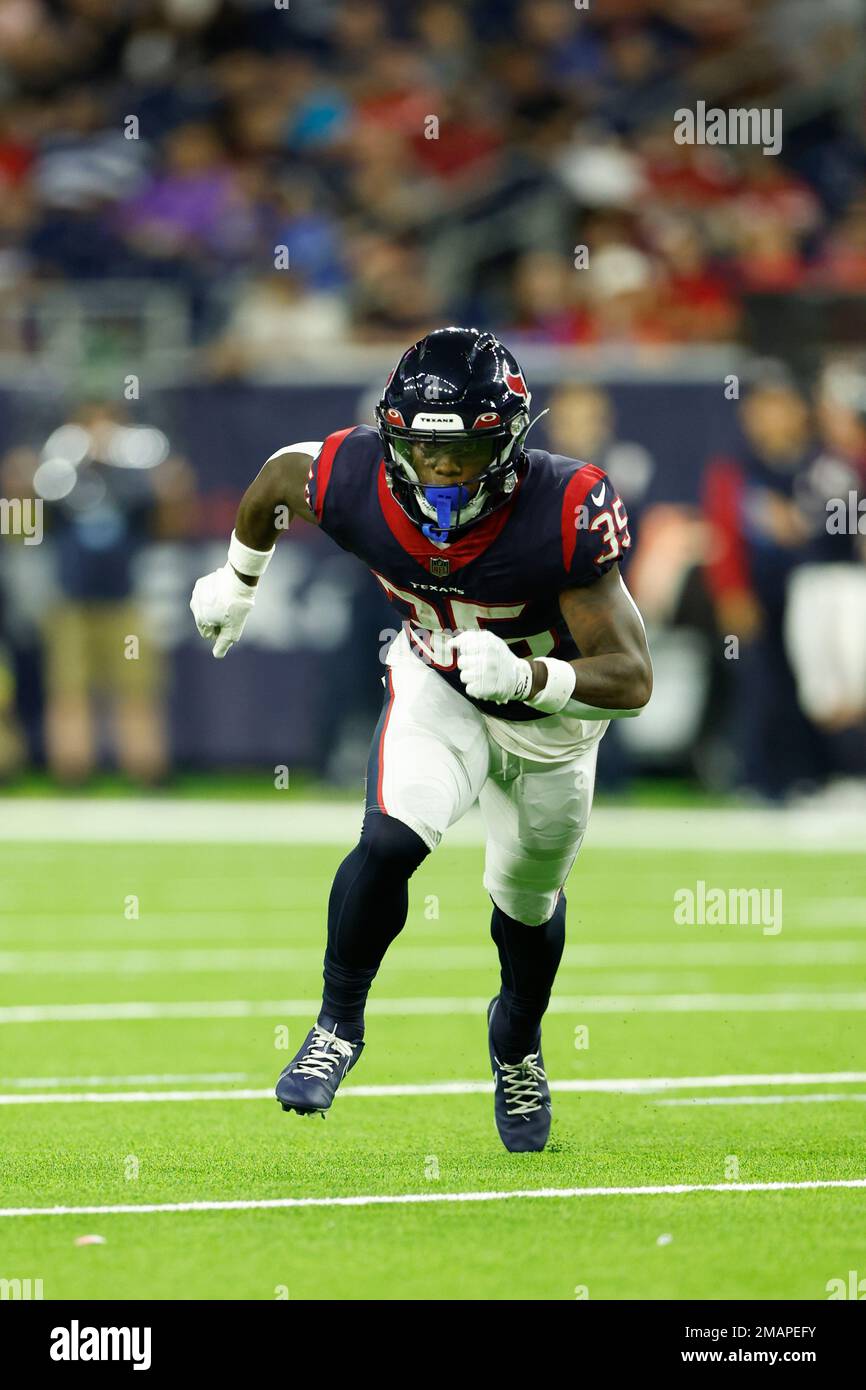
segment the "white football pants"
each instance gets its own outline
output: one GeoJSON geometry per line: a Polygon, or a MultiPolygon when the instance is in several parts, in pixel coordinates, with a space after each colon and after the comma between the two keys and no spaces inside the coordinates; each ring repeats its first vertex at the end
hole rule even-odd
{"type": "MultiPolygon", "coordinates": [[[[445,833],[478,799],[486,828],[485,888],[501,911],[525,925],[541,925],[550,918],[585,835],[592,802],[598,743],[607,724],[581,727],[590,731],[571,756],[557,748],[558,761],[534,761],[507,750],[495,741],[485,716],[414,655],[392,653],[386,684],[389,697],[374,738],[368,773],[367,801],[411,828],[432,851],[445,833]]],[[[532,727],[541,732],[541,720],[532,727]]]]}
{"type": "Polygon", "coordinates": [[[784,624],[784,635],[788,654],[796,679],[801,707],[808,716],[819,722],[830,721],[841,712],[854,712],[866,709],[866,569],[862,565],[838,563],[830,565],[804,566],[795,571],[790,578],[784,624]]]}

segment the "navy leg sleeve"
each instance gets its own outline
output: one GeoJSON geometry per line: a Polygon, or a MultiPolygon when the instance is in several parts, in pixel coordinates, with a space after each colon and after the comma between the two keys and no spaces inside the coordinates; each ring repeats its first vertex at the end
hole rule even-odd
{"type": "Polygon", "coordinates": [[[405,924],[408,908],[408,881],[429,851],[418,835],[399,820],[372,810],[366,816],[359,843],[344,860],[336,874],[329,899],[327,948],[325,954],[322,1017],[339,1024],[337,1034],[353,1039],[363,1036],[364,1005],[371,985],[387,949],[405,924]]]}
{"type": "Polygon", "coordinates": [[[547,1008],[553,983],[561,960],[565,939],[566,899],[562,892],[552,916],[541,926],[528,926],[509,917],[494,905],[491,922],[491,935],[498,948],[501,970],[500,1005],[494,1017],[494,1045],[501,1061],[517,1062],[536,1049],[542,1017],[547,1008]]]}

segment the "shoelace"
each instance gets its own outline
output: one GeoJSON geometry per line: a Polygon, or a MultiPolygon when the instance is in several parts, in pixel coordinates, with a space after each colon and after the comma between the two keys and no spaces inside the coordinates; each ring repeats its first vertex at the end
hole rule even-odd
{"type": "Polygon", "coordinates": [[[352,1044],[315,1024],[314,1037],[293,1071],[308,1076],[313,1076],[326,1081],[331,1071],[339,1062],[340,1058],[350,1058],[353,1053],[352,1044]]]}
{"type": "Polygon", "coordinates": [[[546,1081],[546,1074],[538,1062],[539,1053],[529,1054],[519,1063],[509,1064],[499,1062],[503,1075],[502,1087],[505,1097],[507,1114],[510,1116],[531,1114],[541,1108],[543,1101],[539,1083],[546,1081]]]}

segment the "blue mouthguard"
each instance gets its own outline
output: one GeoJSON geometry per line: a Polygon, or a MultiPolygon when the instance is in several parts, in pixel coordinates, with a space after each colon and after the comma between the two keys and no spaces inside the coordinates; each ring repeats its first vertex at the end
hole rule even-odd
{"type": "Polygon", "coordinates": [[[447,540],[454,523],[452,519],[470,500],[468,489],[461,484],[443,487],[437,486],[425,486],[423,490],[426,500],[435,507],[437,514],[437,523],[427,522],[422,525],[422,533],[429,539],[440,542],[447,540]]]}

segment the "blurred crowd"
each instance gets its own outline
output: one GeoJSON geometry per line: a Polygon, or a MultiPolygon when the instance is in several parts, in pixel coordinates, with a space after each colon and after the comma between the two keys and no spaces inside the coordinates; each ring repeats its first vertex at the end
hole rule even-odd
{"type": "Polygon", "coordinates": [[[277,360],[325,353],[337,343],[411,339],[441,321],[483,322],[524,343],[647,346],[741,339],[750,294],[849,294],[866,290],[866,152],[863,145],[865,0],[592,0],[584,9],[563,0],[185,0],[2,0],[0,21],[0,352],[26,352],[33,336],[27,308],[45,287],[128,280],[171,288],[187,307],[203,370],[220,377],[269,371],[277,360]],[[676,144],[673,113],[699,100],[712,107],[760,106],[784,111],[781,155],[766,157],[760,147],[676,144]]]}

